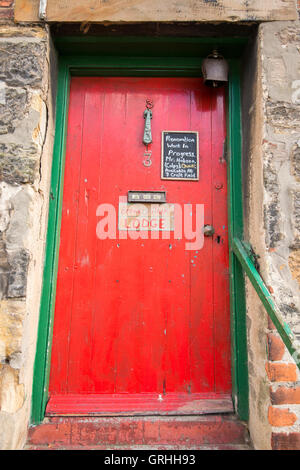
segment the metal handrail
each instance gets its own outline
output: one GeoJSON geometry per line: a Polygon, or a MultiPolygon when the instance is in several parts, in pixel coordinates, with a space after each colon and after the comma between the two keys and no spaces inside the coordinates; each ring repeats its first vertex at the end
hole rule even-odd
{"type": "Polygon", "coordinates": [[[234,236],[231,241],[231,246],[233,251],[252,284],[281,338],[300,371],[300,353],[299,342],[295,337],[287,323],[283,320],[279,309],[271,295],[261,276],[255,266],[253,259],[250,255],[245,242],[234,236]]]}

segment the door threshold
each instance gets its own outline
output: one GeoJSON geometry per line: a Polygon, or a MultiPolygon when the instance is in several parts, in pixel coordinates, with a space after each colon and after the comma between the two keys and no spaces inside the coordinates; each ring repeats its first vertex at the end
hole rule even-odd
{"type": "Polygon", "coordinates": [[[51,396],[48,402],[46,410],[46,416],[141,416],[200,415],[211,414],[234,413],[234,409],[231,395],[227,394],[179,394],[173,393],[162,395],[164,394],[73,394],[55,395],[51,396]]]}

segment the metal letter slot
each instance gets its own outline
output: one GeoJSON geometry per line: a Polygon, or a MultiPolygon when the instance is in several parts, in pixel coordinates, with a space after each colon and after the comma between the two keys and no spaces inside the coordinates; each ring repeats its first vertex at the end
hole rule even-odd
{"type": "Polygon", "coordinates": [[[164,191],[128,191],[128,202],[149,203],[165,203],[166,201],[166,192],[164,191]]]}

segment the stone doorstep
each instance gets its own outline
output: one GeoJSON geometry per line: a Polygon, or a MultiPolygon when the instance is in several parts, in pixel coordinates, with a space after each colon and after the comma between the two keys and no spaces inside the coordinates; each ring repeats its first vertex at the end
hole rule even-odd
{"type": "Polygon", "coordinates": [[[218,444],[220,445],[202,446],[193,446],[191,447],[185,446],[122,446],[124,447],[118,446],[113,447],[97,446],[90,447],[88,446],[71,446],[67,447],[55,446],[26,446],[24,450],[34,451],[36,450],[40,451],[44,450],[48,451],[50,450],[59,451],[57,450],[76,451],[80,450],[87,451],[129,451],[127,450],[136,451],[185,451],[205,451],[228,450],[247,451],[254,450],[250,445],[244,444],[237,444],[233,445],[227,444],[218,444]]]}
{"type": "Polygon", "coordinates": [[[53,449],[85,449],[89,450],[106,449],[171,449],[229,449],[249,448],[248,431],[246,425],[237,419],[235,415],[218,415],[209,416],[139,417],[64,417],[46,418],[42,424],[30,427],[26,449],[30,450],[53,449]]]}

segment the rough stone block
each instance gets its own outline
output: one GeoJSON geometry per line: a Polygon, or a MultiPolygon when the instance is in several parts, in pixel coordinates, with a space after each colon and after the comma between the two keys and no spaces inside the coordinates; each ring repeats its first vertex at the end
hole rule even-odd
{"type": "Polygon", "coordinates": [[[14,298],[25,297],[26,293],[27,279],[27,274],[30,256],[26,249],[21,249],[17,251],[8,254],[8,260],[10,267],[8,278],[7,297],[10,298],[14,298]]]}
{"type": "Polygon", "coordinates": [[[13,133],[15,129],[25,117],[25,114],[27,110],[27,94],[26,90],[18,88],[4,87],[1,87],[2,92],[0,104],[0,135],[13,133]]]}
{"type": "Polygon", "coordinates": [[[8,86],[23,87],[27,86],[34,87],[41,86],[43,75],[43,62],[44,64],[46,50],[44,44],[38,43],[39,42],[33,44],[24,42],[17,43],[16,42],[1,42],[0,55],[0,79],[6,82],[8,86]]]}
{"type": "Polygon", "coordinates": [[[36,146],[34,144],[27,146],[12,144],[0,144],[0,176],[1,180],[13,185],[18,184],[23,184],[28,183],[33,184],[38,166],[38,154],[36,146]]]}
{"type": "Polygon", "coordinates": [[[266,102],[266,111],[268,122],[276,128],[280,129],[282,133],[287,131],[290,135],[291,129],[299,130],[300,124],[300,106],[294,105],[290,103],[282,102],[266,102]]]}
{"type": "Polygon", "coordinates": [[[14,413],[18,411],[22,406],[24,402],[25,395],[24,390],[24,385],[19,383],[19,371],[12,368],[8,365],[0,366],[0,411],[7,413],[14,413]]]}
{"type": "Polygon", "coordinates": [[[293,200],[293,204],[294,226],[296,231],[296,235],[299,239],[300,235],[300,190],[298,191],[292,191],[293,200]]]}
{"type": "Polygon", "coordinates": [[[300,287],[300,249],[296,249],[298,250],[294,250],[290,253],[289,260],[289,266],[291,271],[292,277],[298,281],[300,287]]]}
{"type": "Polygon", "coordinates": [[[27,232],[28,222],[29,207],[31,200],[31,194],[27,187],[14,187],[1,182],[0,205],[0,298],[16,298],[25,297],[26,293],[28,264],[30,259],[30,254],[24,247],[24,238],[27,232]]]}
{"type": "Polygon", "coordinates": [[[24,301],[8,300],[2,300],[0,304],[0,363],[6,363],[12,360],[18,360],[21,353],[23,326],[23,322],[26,310],[26,306],[24,301]]]}
{"type": "Polygon", "coordinates": [[[280,41],[284,46],[295,43],[295,44],[299,44],[300,42],[299,31],[299,27],[297,23],[293,24],[291,24],[287,27],[280,30],[276,35],[280,40],[280,41]]]}
{"type": "Polygon", "coordinates": [[[292,172],[296,179],[300,182],[300,140],[298,144],[297,142],[293,147],[292,152],[292,172]]]}
{"type": "Polygon", "coordinates": [[[266,244],[269,248],[273,248],[277,246],[278,242],[282,239],[282,234],[280,230],[280,223],[281,219],[280,208],[276,194],[273,194],[273,198],[269,204],[264,206],[264,220],[266,232],[266,244]]]}

